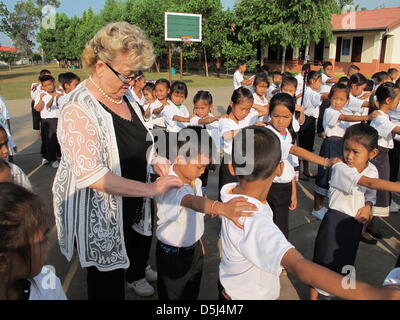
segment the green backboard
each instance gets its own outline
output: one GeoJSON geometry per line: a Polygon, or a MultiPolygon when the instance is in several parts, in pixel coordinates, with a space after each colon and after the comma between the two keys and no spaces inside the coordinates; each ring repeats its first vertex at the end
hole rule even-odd
{"type": "Polygon", "coordinates": [[[202,15],[194,14],[179,13],[165,12],[165,41],[182,41],[182,37],[192,37],[191,42],[202,42],[202,15]]]}

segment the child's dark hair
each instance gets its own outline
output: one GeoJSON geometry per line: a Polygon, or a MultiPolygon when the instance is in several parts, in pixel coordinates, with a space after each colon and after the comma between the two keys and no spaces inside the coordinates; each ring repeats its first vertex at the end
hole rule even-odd
{"type": "Polygon", "coordinates": [[[350,65],[349,69],[356,70],[354,71],[360,72],[361,70],[359,67],[353,64],[351,65],[350,65]]]}
{"type": "Polygon", "coordinates": [[[347,77],[343,77],[341,78],[340,78],[338,83],[347,85],[349,81],[349,78],[347,77]]]}
{"type": "Polygon", "coordinates": [[[376,96],[379,103],[380,104],[385,103],[385,102],[387,98],[394,99],[396,96],[396,89],[398,89],[398,88],[394,83],[390,82],[386,82],[379,86],[379,87],[376,92],[376,96]]]}
{"type": "Polygon", "coordinates": [[[239,61],[236,66],[236,70],[237,70],[242,66],[248,64],[244,61],[239,61]]]}
{"type": "Polygon", "coordinates": [[[351,76],[348,82],[348,86],[351,90],[352,85],[361,86],[367,83],[368,83],[368,80],[363,74],[359,73],[358,73],[351,76]]]}
{"type": "Polygon", "coordinates": [[[289,72],[283,72],[282,75],[283,78],[290,77],[293,75],[289,72]]]}
{"type": "Polygon", "coordinates": [[[400,77],[396,82],[396,85],[399,89],[400,87],[400,77]]]}
{"type": "Polygon", "coordinates": [[[322,77],[320,73],[321,72],[315,71],[311,71],[308,73],[307,80],[307,84],[310,85],[311,85],[311,84],[313,80],[317,80],[321,78],[322,77]]]}
{"type": "Polygon", "coordinates": [[[273,80],[276,76],[280,76],[283,77],[282,73],[278,71],[274,71],[272,74],[272,78],[273,80]]]}
{"type": "Polygon", "coordinates": [[[143,89],[143,91],[149,91],[154,92],[155,88],[155,84],[150,82],[146,83],[146,84],[143,89]]]}
{"type": "Polygon", "coordinates": [[[379,135],[376,129],[365,123],[359,123],[348,128],[344,136],[344,141],[349,140],[353,140],[358,143],[362,145],[370,152],[376,149],[378,149],[378,145],[379,135]]]}
{"type": "Polygon", "coordinates": [[[2,132],[6,134],[6,137],[7,135],[8,137],[7,132],[4,127],[0,124],[0,132],[2,132]]]}
{"type": "Polygon", "coordinates": [[[142,71],[138,71],[134,79],[136,81],[138,81],[146,76],[144,74],[142,71]]]}
{"type": "Polygon", "coordinates": [[[177,148],[178,154],[187,158],[192,159],[198,155],[201,154],[210,158],[212,158],[213,150],[216,150],[216,147],[211,137],[206,130],[201,127],[197,126],[190,126],[181,130],[178,135],[177,148]],[[198,154],[190,154],[194,149],[198,154]]]}
{"type": "MultiPolygon", "coordinates": [[[[286,93],[279,93],[275,95],[274,96],[270,102],[269,112],[270,116],[278,105],[283,105],[287,107],[287,108],[291,113],[293,115],[295,114],[296,102],[295,98],[286,93]]],[[[288,130],[291,135],[293,140],[296,140],[297,135],[293,128],[292,122],[288,128],[288,130]]]]}
{"type": "Polygon", "coordinates": [[[388,73],[383,71],[379,72],[378,72],[373,75],[372,78],[375,82],[375,84],[380,84],[389,79],[390,79],[390,77],[388,73]]]}
{"type": "MultiPolygon", "coordinates": [[[[232,104],[235,105],[239,104],[244,100],[242,99],[247,99],[253,101],[254,101],[254,99],[253,95],[249,89],[242,87],[240,87],[233,92],[231,99],[232,104]]],[[[227,114],[230,114],[232,111],[232,106],[229,106],[227,112],[227,114]]]]}
{"type": "Polygon", "coordinates": [[[194,106],[195,105],[200,101],[204,101],[209,105],[211,106],[213,103],[213,98],[210,92],[209,91],[205,91],[201,90],[202,91],[198,91],[194,97],[193,102],[194,106]]]}
{"type": "Polygon", "coordinates": [[[173,93],[184,94],[185,96],[186,99],[188,95],[188,89],[185,83],[180,81],[174,81],[171,87],[171,96],[173,93]]]}
{"type": "MultiPolygon", "coordinates": [[[[22,187],[11,183],[0,183],[0,254],[6,254],[11,252],[19,254],[23,259],[26,265],[31,267],[32,263],[32,256],[31,247],[36,233],[43,227],[47,226],[47,216],[45,208],[40,198],[22,187]]],[[[11,266],[0,266],[0,270],[6,268],[11,266]]]]}
{"type": "Polygon", "coordinates": [[[44,69],[40,71],[39,76],[40,77],[44,76],[45,75],[51,75],[51,72],[49,70],[45,69],[44,69]]]}
{"type": "Polygon", "coordinates": [[[266,74],[270,73],[269,72],[269,67],[267,65],[263,65],[262,67],[261,65],[261,72],[262,72],[266,74]]]}
{"type": "Polygon", "coordinates": [[[252,182],[262,179],[267,179],[272,176],[281,160],[281,144],[279,138],[269,129],[257,126],[252,126],[247,128],[242,129],[233,140],[232,158],[237,177],[241,180],[252,182]],[[254,154],[251,154],[250,150],[247,150],[249,141],[254,142],[254,154]],[[253,170],[251,174],[244,174],[243,169],[253,167],[253,170]],[[245,162],[237,160],[245,156],[245,162]]]}
{"type": "Polygon", "coordinates": [[[373,91],[374,87],[374,81],[372,80],[368,80],[367,83],[367,87],[366,85],[365,91],[369,92],[373,91]]]}
{"type": "Polygon", "coordinates": [[[389,70],[388,68],[387,74],[388,72],[389,76],[393,76],[392,75],[399,72],[399,70],[395,68],[390,68],[389,70]]]}
{"type": "Polygon", "coordinates": [[[160,79],[155,82],[155,87],[156,87],[161,84],[164,84],[165,85],[167,89],[171,89],[171,85],[169,81],[166,79],[160,79]]]}
{"type": "Polygon", "coordinates": [[[61,84],[63,84],[65,73],[60,73],[62,74],[59,74],[58,78],[58,82],[61,84]]]}
{"type": "Polygon", "coordinates": [[[302,68],[302,71],[310,72],[311,70],[311,65],[309,64],[304,64],[302,68]]]}
{"type": "Polygon", "coordinates": [[[268,76],[263,72],[261,73],[257,73],[255,77],[255,79],[253,85],[254,88],[260,84],[262,83],[266,83],[268,86],[269,88],[270,84],[268,78],[268,76]]]}
{"type": "Polygon", "coordinates": [[[346,94],[348,100],[350,97],[350,88],[344,84],[337,83],[339,84],[336,84],[332,87],[330,92],[328,96],[329,99],[332,99],[333,96],[336,92],[340,91],[344,91],[346,94]]]}
{"type": "Polygon", "coordinates": [[[330,62],[328,61],[324,63],[323,64],[323,69],[327,69],[325,68],[329,67],[334,65],[330,62]]]}
{"type": "Polygon", "coordinates": [[[287,76],[289,77],[284,77],[282,82],[281,87],[282,88],[286,86],[295,86],[293,87],[297,89],[298,83],[298,82],[296,78],[292,76],[287,76]]]}
{"type": "Polygon", "coordinates": [[[67,72],[69,73],[62,74],[59,76],[63,75],[62,76],[61,80],[59,77],[59,82],[61,83],[63,88],[65,89],[65,84],[71,85],[72,81],[77,80],[79,83],[80,81],[80,77],[77,75],[71,72],[67,72]]]}
{"type": "Polygon", "coordinates": [[[41,76],[39,79],[40,82],[43,83],[47,81],[51,81],[55,82],[55,81],[54,77],[53,77],[49,75],[43,75],[45,76],[41,76]]]}

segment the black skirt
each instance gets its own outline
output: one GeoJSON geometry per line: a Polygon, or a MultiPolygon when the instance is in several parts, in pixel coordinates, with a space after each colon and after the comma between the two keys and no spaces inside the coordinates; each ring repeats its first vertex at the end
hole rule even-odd
{"type": "Polygon", "coordinates": [[[316,125],[317,119],[313,117],[306,116],[305,118],[306,118],[304,123],[301,127],[299,133],[299,147],[306,149],[308,151],[313,152],[314,150],[314,146],[316,130],[316,125]]]}
{"type": "MultiPolygon", "coordinates": [[[[329,159],[338,157],[342,157],[343,153],[343,138],[337,137],[331,137],[324,139],[320,152],[320,156],[329,159]]],[[[322,166],[318,166],[318,173],[316,179],[316,184],[314,190],[317,193],[323,196],[327,196],[329,189],[329,182],[331,178],[332,168],[325,168],[322,166]]]]}
{"type": "Polygon", "coordinates": [[[341,274],[344,266],[354,266],[363,228],[362,224],[356,221],[353,217],[333,209],[329,209],[322,222],[319,229],[315,244],[313,261],[318,264],[323,266],[337,273],[341,274]]]}

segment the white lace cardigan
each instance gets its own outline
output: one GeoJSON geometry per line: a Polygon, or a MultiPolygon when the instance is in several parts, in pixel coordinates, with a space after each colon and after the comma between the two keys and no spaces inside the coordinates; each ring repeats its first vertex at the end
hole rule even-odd
{"type": "MultiPolygon", "coordinates": [[[[62,151],[62,159],[53,186],[54,208],[59,244],[62,252],[70,262],[74,251],[74,242],[76,241],[81,266],[85,268],[94,266],[101,271],[110,271],[129,267],[129,262],[124,242],[122,210],[122,197],[100,192],[87,188],[110,172],[121,177],[121,169],[119,161],[119,155],[112,117],[99,103],[87,89],[84,81],[76,90],[67,97],[58,124],[58,137],[62,151]]],[[[127,96],[140,120],[145,123],[140,109],[128,92],[127,96]]],[[[150,164],[154,153],[154,149],[148,153],[150,164]]],[[[154,144],[154,139],[149,131],[150,136],[154,144]]]]}

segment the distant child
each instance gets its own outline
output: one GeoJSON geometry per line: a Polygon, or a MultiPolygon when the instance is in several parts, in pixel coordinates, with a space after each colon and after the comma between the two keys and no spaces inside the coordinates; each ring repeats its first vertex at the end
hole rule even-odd
{"type": "Polygon", "coordinates": [[[145,113],[143,118],[145,118],[147,127],[151,130],[153,129],[154,125],[151,118],[150,107],[156,101],[155,92],[155,84],[150,82],[149,82],[144,86],[143,91],[144,98],[146,99],[146,103],[143,105],[143,109],[145,113]]]}
{"type": "Polygon", "coordinates": [[[357,73],[360,73],[361,71],[361,69],[357,66],[353,64],[351,64],[347,72],[347,77],[349,78],[353,75],[357,73]]]}
{"type": "Polygon", "coordinates": [[[269,88],[268,91],[268,96],[269,102],[273,97],[273,96],[279,92],[282,83],[283,77],[283,76],[280,72],[276,71],[272,73],[272,83],[269,88]]]}
{"type": "MultiPolygon", "coordinates": [[[[160,300],[196,300],[199,293],[205,252],[202,240],[204,232],[204,213],[228,216],[233,216],[233,212],[238,210],[234,202],[224,204],[204,198],[202,192],[202,184],[199,178],[205,171],[207,167],[213,161],[210,157],[213,147],[211,138],[198,127],[188,127],[179,133],[177,158],[173,160],[173,165],[170,169],[169,175],[176,176],[182,180],[184,186],[180,188],[175,188],[156,198],[158,219],[156,235],[158,240],[156,254],[158,277],[158,294],[160,300]]],[[[244,203],[243,209],[238,211],[255,210],[255,206],[244,203]]],[[[242,215],[249,216],[248,212],[242,215]]]]}
{"type": "MultiPolygon", "coordinates": [[[[348,103],[350,95],[350,89],[346,86],[342,84],[337,84],[332,87],[329,97],[331,105],[325,112],[323,120],[323,126],[326,137],[321,145],[320,156],[330,158],[342,157],[343,153],[343,140],[346,130],[349,126],[349,122],[358,122],[372,120],[376,114],[372,114],[368,116],[347,115],[343,113],[343,109],[348,103]]],[[[329,209],[324,207],[324,200],[328,195],[329,187],[329,183],[331,176],[332,169],[319,166],[314,191],[314,208],[312,212],[312,215],[321,220],[329,209]]]]}
{"type": "Polygon", "coordinates": [[[134,86],[130,90],[136,103],[137,103],[142,109],[147,102],[143,91],[143,90],[146,84],[146,80],[145,76],[142,71],[138,71],[136,78],[135,76],[135,82],[134,86]]]}
{"type": "Polygon", "coordinates": [[[264,121],[264,117],[268,114],[268,100],[266,96],[268,91],[269,85],[268,76],[263,73],[258,73],[254,79],[253,88],[254,93],[253,94],[254,100],[253,109],[254,109],[261,114],[259,120],[263,122],[264,121]]]}
{"type": "Polygon", "coordinates": [[[51,72],[45,69],[40,71],[38,82],[31,85],[31,92],[30,90],[31,100],[32,117],[33,123],[33,130],[39,131],[41,127],[41,123],[40,112],[39,112],[34,109],[36,97],[41,91],[41,88],[40,77],[47,75],[47,76],[51,76],[51,72]]]}
{"type": "Polygon", "coordinates": [[[58,168],[59,164],[58,158],[61,157],[60,147],[57,138],[57,132],[58,120],[60,113],[60,109],[56,102],[62,93],[56,90],[55,85],[55,79],[51,76],[44,76],[40,78],[42,91],[36,98],[35,105],[35,110],[41,112],[42,124],[42,128],[41,132],[42,138],[42,153],[43,159],[42,163],[43,165],[51,163],[51,166],[56,169],[58,168]]]}
{"type": "Polygon", "coordinates": [[[0,245],[0,300],[67,300],[60,281],[54,273],[51,267],[44,266],[48,256],[49,251],[48,234],[50,230],[47,223],[47,209],[39,198],[20,186],[9,183],[0,183],[0,224],[1,228],[0,245]]]}
{"type": "Polygon", "coordinates": [[[234,90],[236,90],[241,87],[244,86],[250,86],[252,85],[254,80],[254,76],[247,80],[244,79],[244,73],[246,72],[247,68],[247,64],[244,62],[239,62],[237,66],[236,71],[233,77],[233,82],[234,90]]]}
{"type": "Polygon", "coordinates": [[[155,84],[155,93],[156,101],[151,104],[149,108],[150,110],[150,119],[154,126],[154,129],[166,130],[166,125],[163,117],[162,112],[166,106],[170,103],[170,93],[171,89],[170,82],[165,79],[158,79],[155,84]]]}
{"type": "Polygon", "coordinates": [[[9,153],[8,140],[8,136],[6,131],[0,124],[0,158],[1,160],[6,162],[9,168],[11,169],[12,181],[13,182],[27,189],[28,190],[32,190],[32,186],[28,178],[22,170],[16,165],[7,161],[9,153]]]}
{"type": "Polygon", "coordinates": [[[346,86],[348,85],[349,79],[348,77],[341,77],[338,82],[340,84],[342,84],[346,86]]]}
{"type": "MultiPolygon", "coordinates": [[[[373,160],[373,164],[377,167],[379,174],[379,178],[385,180],[390,180],[390,171],[389,150],[394,148],[393,135],[400,134],[400,126],[398,126],[390,120],[388,113],[396,109],[398,106],[400,99],[400,89],[395,86],[392,82],[381,84],[377,90],[376,95],[379,106],[379,111],[380,115],[371,122],[371,126],[377,130],[379,134],[379,155],[373,160]]],[[[372,216],[388,217],[390,212],[390,192],[378,191],[377,194],[377,200],[372,212],[372,216]]],[[[378,239],[382,238],[381,233],[372,227],[373,217],[370,221],[366,226],[364,238],[371,240],[368,234],[378,239]]]]}
{"type": "Polygon", "coordinates": [[[387,73],[389,74],[390,78],[393,83],[397,83],[396,82],[399,78],[400,77],[400,73],[398,69],[394,68],[390,68],[387,73]]]}
{"type": "Polygon", "coordinates": [[[339,78],[334,74],[334,70],[333,65],[331,62],[325,62],[323,65],[323,69],[324,73],[322,75],[322,85],[326,85],[331,87],[335,84],[339,82],[339,78]]]}
{"type": "Polygon", "coordinates": [[[392,80],[389,74],[390,73],[384,72],[386,71],[382,71],[374,74],[373,73],[372,80],[373,80],[375,84],[374,91],[376,91],[379,87],[381,85],[384,83],[388,82],[392,82],[392,80]]]}
{"type": "MultiPolygon", "coordinates": [[[[343,272],[344,266],[354,266],[364,224],[370,220],[372,208],[376,200],[376,189],[400,191],[400,184],[378,179],[378,170],[371,162],[378,154],[378,132],[367,124],[358,124],[349,128],[344,136],[343,163],[335,164],[332,168],[332,177],[330,181],[329,200],[329,210],[321,223],[316,241],[313,261],[339,274],[343,272]]],[[[311,300],[317,300],[318,292],[324,296],[332,297],[332,292],[311,289],[311,300]]]]}
{"type": "Polygon", "coordinates": [[[0,95],[0,125],[4,128],[7,133],[8,138],[9,156],[8,160],[13,163],[14,161],[14,156],[17,151],[17,146],[12,136],[10,120],[10,114],[6,104],[2,97],[0,95]]]}
{"type": "Polygon", "coordinates": [[[309,64],[304,64],[300,73],[297,75],[295,77],[298,83],[296,93],[297,104],[300,105],[302,105],[302,99],[304,91],[305,91],[308,73],[311,71],[311,65],[309,64]]]}
{"type": "Polygon", "coordinates": [[[258,208],[254,217],[238,219],[244,228],[242,230],[223,217],[221,234],[222,246],[222,260],[220,264],[220,274],[221,300],[274,300],[280,298],[280,275],[284,267],[301,281],[311,286],[320,288],[346,299],[399,299],[400,291],[388,287],[379,289],[360,282],[356,283],[355,289],[346,289],[342,287],[343,277],[327,269],[317,265],[305,259],[287,240],[273,221],[273,213],[266,200],[274,179],[282,173],[283,168],[280,142],[276,134],[266,128],[252,127],[241,130],[239,144],[235,141],[233,153],[246,154],[246,140],[247,132],[254,135],[254,148],[258,151],[243,164],[234,162],[228,167],[232,173],[237,176],[239,182],[226,185],[220,193],[224,203],[240,197],[244,197],[258,208]],[[243,166],[254,165],[254,171],[250,174],[243,173],[243,166]]]}
{"type": "MultiPolygon", "coordinates": [[[[316,130],[317,120],[319,116],[319,108],[323,99],[328,99],[328,94],[321,94],[319,91],[322,85],[322,81],[320,73],[316,71],[312,71],[308,73],[307,82],[307,86],[303,98],[303,105],[305,116],[305,122],[301,127],[299,133],[299,146],[309,151],[309,152],[313,152],[314,148],[315,136],[316,130]]],[[[308,161],[303,161],[303,175],[305,176],[304,180],[315,177],[309,170],[309,165],[308,161]]]]}
{"type": "Polygon", "coordinates": [[[62,109],[62,108],[65,103],[65,96],[72,92],[80,83],[80,77],[75,74],[71,72],[67,72],[69,73],[64,73],[61,79],[61,86],[63,90],[63,95],[61,96],[57,99],[57,103],[60,109],[62,109]]]}

